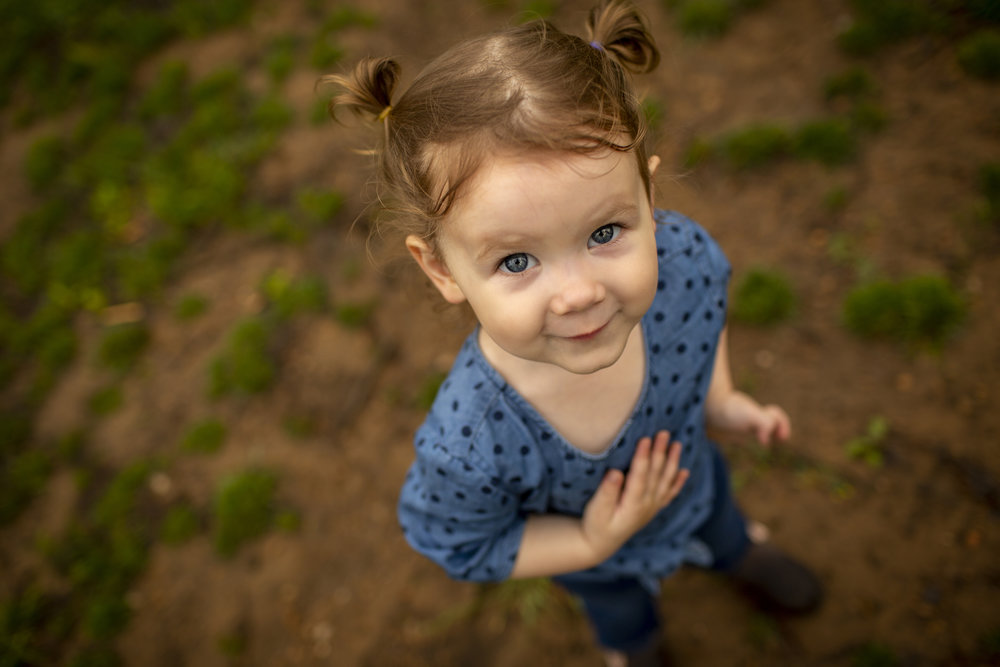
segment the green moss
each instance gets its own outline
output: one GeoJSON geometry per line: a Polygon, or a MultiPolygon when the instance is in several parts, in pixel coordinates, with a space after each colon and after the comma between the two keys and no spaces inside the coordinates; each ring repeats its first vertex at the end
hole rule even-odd
{"type": "Polygon", "coordinates": [[[986,217],[996,222],[1000,222],[1000,162],[986,163],[979,168],[978,177],[978,183],[979,189],[986,202],[986,217]]]}
{"type": "Polygon", "coordinates": [[[51,457],[45,452],[32,447],[3,457],[3,466],[0,470],[0,526],[7,525],[19,516],[44,489],[52,470],[51,457]]]}
{"type": "Polygon", "coordinates": [[[800,158],[815,160],[829,166],[844,164],[852,159],[856,153],[858,147],[850,126],[846,122],[836,119],[815,121],[804,124],[795,132],[793,152],[800,158]]]}
{"type": "Polygon", "coordinates": [[[824,95],[827,100],[832,100],[842,96],[854,100],[872,95],[876,89],[875,81],[867,70],[860,66],[854,66],[838,74],[827,78],[824,83],[824,95]]]}
{"type": "Polygon", "coordinates": [[[875,133],[880,131],[888,124],[890,119],[885,109],[878,104],[872,101],[865,100],[855,104],[850,113],[849,120],[852,126],[858,130],[868,132],[875,133]]]}
{"type": "Polygon", "coordinates": [[[774,325],[787,319],[791,314],[795,305],[795,295],[787,278],[778,271],[757,268],[750,271],[742,278],[733,295],[730,313],[734,320],[756,325],[774,325]]]}
{"type": "Polygon", "coordinates": [[[880,338],[905,343],[939,348],[956,329],[964,317],[965,307],[961,298],[945,278],[933,275],[920,275],[897,282],[875,281],[856,288],[849,293],[844,303],[843,316],[846,326],[856,334],[869,338],[880,338]]]}
{"type": "Polygon", "coordinates": [[[735,168],[744,169],[760,166],[781,157],[788,155],[793,146],[793,141],[788,132],[783,126],[762,123],[750,126],[741,130],[732,132],[722,139],[722,149],[726,158],[735,168]]]}
{"type": "Polygon", "coordinates": [[[370,301],[350,303],[341,303],[336,305],[334,316],[337,322],[346,327],[354,329],[362,328],[368,325],[375,312],[377,305],[377,301],[372,300],[370,301]]]}
{"type": "Polygon", "coordinates": [[[183,435],[181,441],[182,451],[196,453],[215,453],[222,447],[227,435],[226,425],[216,419],[210,418],[192,424],[183,435]]]}
{"type": "Polygon", "coordinates": [[[152,119],[177,115],[185,108],[189,83],[189,72],[186,64],[182,61],[172,61],[166,63],[161,67],[156,79],[139,101],[139,111],[141,118],[152,119]]]}
{"type": "Polygon", "coordinates": [[[311,277],[295,278],[280,270],[271,273],[265,277],[260,286],[261,291],[280,319],[287,319],[297,314],[310,312],[317,313],[325,310],[328,304],[326,286],[320,279],[311,277]]]}
{"type": "Polygon", "coordinates": [[[121,388],[116,385],[101,388],[91,393],[87,400],[87,407],[89,412],[96,416],[106,416],[118,410],[121,406],[123,402],[123,397],[121,388]]]}
{"type": "Polygon", "coordinates": [[[167,544],[174,546],[182,544],[196,536],[200,529],[200,521],[198,515],[192,507],[187,504],[179,504],[171,507],[165,516],[160,527],[160,539],[167,544]]]}
{"type": "Polygon", "coordinates": [[[850,458],[862,461],[874,468],[881,467],[884,461],[883,443],[889,431],[889,423],[884,417],[876,416],[869,421],[865,433],[848,441],[845,446],[845,450],[850,458]]]}
{"type": "Polygon", "coordinates": [[[229,395],[248,395],[262,392],[269,388],[274,380],[277,370],[269,352],[271,326],[259,319],[249,319],[240,323],[232,330],[221,353],[215,358],[210,367],[210,385],[209,392],[212,397],[219,397],[229,395]]]}
{"type": "Polygon", "coordinates": [[[44,193],[54,185],[62,173],[65,164],[69,157],[69,150],[63,139],[57,136],[49,136],[36,140],[29,149],[24,162],[24,173],[34,192],[40,194],[44,193]]]}
{"type": "Polygon", "coordinates": [[[102,336],[98,350],[98,359],[103,366],[124,374],[131,370],[138,362],[150,342],[150,332],[144,323],[128,323],[106,329],[102,336]]]}
{"type": "Polygon", "coordinates": [[[849,202],[849,196],[846,188],[839,186],[830,189],[823,197],[823,206],[831,213],[838,213],[843,211],[849,202]]]}
{"type": "Polygon", "coordinates": [[[686,35],[699,36],[716,36],[726,33],[734,19],[734,3],[730,0],[688,0],[681,4],[678,10],[678,23],[681,31],[686,35]]]}
{"type": "Polygon", "coordinates": [[[182,321],[188,321],[193,320],[201,316],[207,312],[209,305],[207,298],[202,295],[193,293],[185,295],[178,300],[174,307],[173,312],[175,318],[182,321]]]}
{"type": "Polygon", "coordinates": [[[642,110],[648,127],[654,132],[659,129],[665,117],[665,109],[661,100],[655,97],[647,96],[642,100],[642,110]]]}
{"type": "Polygon", "coordinates": [[[295,65],[296,39],[294,35],[283,35],[273,40],[269,46],[264,56],[264,64],[272,83],[279,84],[285,81],[291,73],[295,65]]]}
{"type": "Polygon", "coordinates": [[[691,144],[685,154],[683,163],[684,167],[690,169],[695,167],[714,157],[717,152],[716,148],[713,143],[705,139],[700,138],[696,138],[691,144]]]}
{"type": "Polygon", "coordinates": [[[989,81],[995,81],[1000,80],[1000,31],[992,29],[978,31],[960,42],[957,48],[957,55],[958,61],[963,70],[972,76],[989,81]]]}
{"type": "Polygon", "coordinates": [[[334,217],[343,207],[345,198],[342,193],[332,190],[313,188],[309,187],[299,190],[295,196],[297,207],[309,222],[315,224],[325,224],[331,222],[334,217]]]}
{"type": "Polygon", "coordinates": [[[245,543],[261,536],[271,528],[275,514],[274,497],[278,480],[273,473],[263,470],[248,470],[228,477],[219,485],[214,502],[214,542],[216,550],[221,556],[232,556],[245,543]]]}
{"type": "Polygon", "coordinates": [[[122,596],[113,594],[100,594],[86,602],[83,617],[83,629],[86,635],[94,639],[109,639],[119,634],[126,627],[131,616],[131,609],[122,596]]]}
{"type": "Polygon", "coordinates": [[[891,648],[883,644],[875,642],[868,642],[863,645],[854,651],[851,661],[852,667],[896,667],[901,664],[899,659],[891,648]]]}
{"type": "Polygon", "coordinates": [[[884,47],[923,33],[941,28],[944,21],[944,16],[936,13],[927,3],[913,2],[909,0],[852,0],[855,20],[837,39],[842,50],[852,55],[861,56],[872,55],[884,47]]]}
{"type": "Polygon", "coordinates": [[[421,382],[417,390],[414,401],[418,409],[425,411],[430,409],[436,397],[440,387],[446,378],[446,374],[436,371],[428,374],[421,382]]]}
{"type": "Polygon", "coordinates": [[[327,31],[336,31],[346,29],[352,27],[359,27],[369,29],[379,26],[379,18],[377,14],[349,5],[341,5],[331,10],[323,24],[323,29],[327,31]]]}

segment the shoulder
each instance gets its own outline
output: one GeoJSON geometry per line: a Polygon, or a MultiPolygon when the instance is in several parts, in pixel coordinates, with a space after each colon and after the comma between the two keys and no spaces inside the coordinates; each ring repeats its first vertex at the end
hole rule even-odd
{"type": "Polygon", "coordinates": [[[474,469],[492,476],[503,473],[513,455],[510,444],[524,440],[526,427],[517,406],[510,399],[505,382],[483,357],[471,335],[461,349],[449,373],[441,386],[424,422],[415,433],[415,444],[418,458],[460,466],[468,472],[474,469]]]}
{"type": "Polygon", "coordinates": [[[654,209],[654,218],[657,224],[655,233],[658,253],[661,268],[670,263],[685,265],[690,272],[699,272],[717,279],[727,280],[731,269],[729,262],[720,246],[707,230],[697,222],[679,212],[659,209],[654,209]]]}

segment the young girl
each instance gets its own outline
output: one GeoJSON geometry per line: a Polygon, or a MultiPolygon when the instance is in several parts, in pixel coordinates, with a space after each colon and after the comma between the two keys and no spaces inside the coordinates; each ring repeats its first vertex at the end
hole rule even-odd
{"type": "Polygon", "coordinates": [[[448,303],[468,303],[478,320],[415,439],[416,458],[403,487],[398,513],[408,543],[459,579],[481,581],[548,575],[581,598],[609,664],[658,664],[657,582],[687,562],[726,572],[761,601],[788,611],[808,611],[820,601],[820,586],[810,572],[775,548],[753,542],[730,494],[726,467],[705,427],[753,433],[762,444],[790,437],[789,419],[778,406],[763,406],[732,387],[724,324],[729,263],[705,230],[680,214],[653,209],[653,177],[660,159],[646,155],[644,119],[628,74],[652,71],[660,57],[642,17],[629,5],[607,0],[590,12],[585,40],[538,21],[458,44],[427,66],[402,96],[393,95],[400,69],[392,59],[365,59],[349,77],[327,77],[344,88],[331,109],[348,108],[384,123],[384,138],[377,153],[380,197],[417,263],[448,303]]]}

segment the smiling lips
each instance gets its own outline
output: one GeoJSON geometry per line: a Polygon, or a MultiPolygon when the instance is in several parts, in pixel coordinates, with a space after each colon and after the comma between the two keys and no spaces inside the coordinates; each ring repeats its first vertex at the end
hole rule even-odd
{"type": "Polygon", "coordinates": [[[569,340],[578,341],[586,341],[591,339],[595,337],[602,331],[603,331],[607,324],[604,324],[599,327],[587,333],[575,336],[569,337],[569,340]]]}

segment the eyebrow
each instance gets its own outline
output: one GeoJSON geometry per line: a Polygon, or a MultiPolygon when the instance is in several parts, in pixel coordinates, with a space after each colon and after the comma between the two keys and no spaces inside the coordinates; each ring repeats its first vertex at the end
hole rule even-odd
{"type": "MultiPolygon", "coordinates": [[[[538,235],[520,233],[516,234],[504,233],[487,233],[480,243],[480,249],[475,256],[476,261],[481,261],[490,255],[494,254],[500,249],[512,249],[524,246],[537,239],[538,235]]],[[[594,220],[591,224],[601,225],[610,223],[620,218],[635,214],[639,211],[639,207],[633,203],[616,202],[604,209],[599,209],[599,213],[593,216],[594,220]]]]}

